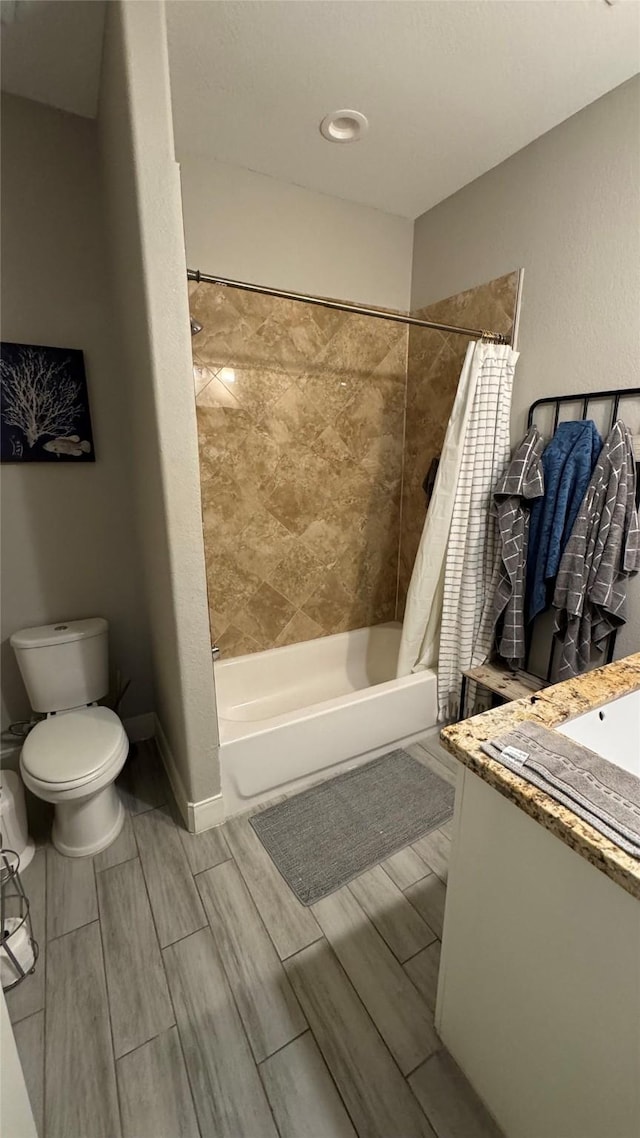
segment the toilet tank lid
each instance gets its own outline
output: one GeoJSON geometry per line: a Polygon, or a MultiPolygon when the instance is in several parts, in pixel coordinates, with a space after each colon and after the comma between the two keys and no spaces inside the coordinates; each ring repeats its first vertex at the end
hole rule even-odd
{"type": "Polygon", "coordinates": [[[27,649],[58,645],[82,639],[86,639],[104,634],[108,628],[108,622],[103,618],[97,617],[82,620],[68,621],[61,621],[57,623],[20,630],[13,633],[10,638],[12,648],[27,649]]]}

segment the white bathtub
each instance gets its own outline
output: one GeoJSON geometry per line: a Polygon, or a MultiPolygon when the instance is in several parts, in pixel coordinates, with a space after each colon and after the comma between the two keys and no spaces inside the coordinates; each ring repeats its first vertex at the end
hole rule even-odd
{"type": "Polygon", "coordinates": [[[557,728],[560,732],[626,770],[640,777],[640,691],[634,691],[597,709],[583,714],[557,728]]]}
{"type": "Polygon", "coordinates": [[[280,793],[304,786],[322,774],[356,764],[426,733],[436,725],[436,672],[429,670],[399,679],[394,678],[399,647],[401,625],[384,624],[271,650],[216,662],[215,673],[220,735],[220,757],[223,801],[226,815],[234,814],[280,793]]]}

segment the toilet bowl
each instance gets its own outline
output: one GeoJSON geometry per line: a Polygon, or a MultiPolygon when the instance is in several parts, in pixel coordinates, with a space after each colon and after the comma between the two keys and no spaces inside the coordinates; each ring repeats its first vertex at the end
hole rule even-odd
{"type": "Polygon", "coordinates": [[[44,716],[27,735],[21,754],[20,769],[24,783],[35,795],[55,805],[52,841],[60,853],[72,857],[90,856],[107,847],[118,836],[124,821],[124,809],[113,784],[127,757],[128,741],[123,725],[115,712],[97,704],[108,693],[108,623],[104,618],[95,617],[19,630],[10,638],[33,711],[44,716]]]}
{"type": "Polygon", "coordinates": [[[128,740],[123,726],[117,715],[108,708],[94,706],[54,714],[37,724],[28,735],[21,754],[20,769],[24,783],[35,795],[55,805],[52,843],[62,854],[72,857],[88,856],[105,849],[118,835],[124,822],[125,812],[113,783],[123,767],[128,751],[128,740]]]}

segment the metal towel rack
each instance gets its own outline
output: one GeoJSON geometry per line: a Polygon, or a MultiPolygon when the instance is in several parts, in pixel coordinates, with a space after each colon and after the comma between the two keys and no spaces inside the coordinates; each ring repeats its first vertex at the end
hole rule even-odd
{"type": "MultiPolygon", "coordinates": [[[[546,677],[530,672],[530,658],[532,653],[534,621],[527,631],[527,643],[524,669],[513,671],[505,664],[497,660],[464,671],[462,678],[459,718],[465,718],[468,683],[474,682],[492,693],[495,699],[503,701],[529,696],[549,683],[553,668],[554,656],[557,644],[552,634],[547,657],[546,677]]],[[[537,411],[551,408],[553,412],[552,436],[558,426],[561,405],[573,405],[580,407],[581,415],[572,417],[573,421],[587,418],[590,405],[595,403],[606,404],[598,416],[601,422],[609,422],[604,434],[609,431],[622,411],[620,406],[633,399],[638,400],[638,421],[640,425],[640,387],[635,387],[546,397],[534,401],[529,408],[527,423],[528,428],[534,425],[537,411]],[[605,407],[610,401],[610,408],[605,407]]],[[[612,661],[617,633],[614,629],[608,638],[605,654],[607,664],[612,661]]],[[[640,462],[637,463],[636,503],[640,503],[640,462]]],[[[640,459],[640,452],[635,456],[640,459]]]]}
{"type": "MultiPolygon", "coordinates": [[[[612,428],[618,416],[621,401],[640,397],[640,387],[616,389],[547,397],[541,398],[533,402],[529,408],[527,424],[528,428],[534,424],[536,411],[542,407],[554,407],[553,433],[555,433],[559,420],[560,406],[564,404],[581,404],[581,414],[577,419],[584,419],[588,417],[589,404],[593,402],[604,402],[610,400],[612,404],[609,427],[612,428]]],[[[640,460],[640,454],[636,457],[640,460]]]]}
{"type": "MultiPolygon", "coordinates": [[[[608,417],[608,430],[612,428],[618,417],[623,414],[621,404],[625,405],[627,400],[635,399],[640,400],[640,387],[615,389],[539,398],[530,405],[526,426],[530,427],[535,423],[536,413],[542,408],[553,408],[553,434],[558,426],[561,405],[581,405],[581,414],[574,421],[587,419],[590,404],[611,402],[610,413],[608,417]]],[[[605,657],[607,663],[611,662],[615,648],[616,634],[615,629],[608,638],[605,657]]],[[[549,653],[546,675],[547,680],[551,678],[556,640],[552,637],[549,653]]],[[[637,477],[636,482],[636,504],[640,503],[640,454],[638,454],[636,464],[637,477]]],[[[524,668],[528,671],[532,637],[529,634],[524,668]]],[[[637,416],[640,423],[640,402],[637,416]]]]}

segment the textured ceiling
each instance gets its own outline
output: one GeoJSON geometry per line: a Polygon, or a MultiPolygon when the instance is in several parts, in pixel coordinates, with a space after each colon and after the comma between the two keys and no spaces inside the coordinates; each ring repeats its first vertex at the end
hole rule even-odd
{"type": "Polygon", "coordinates": [[[632,0],[611,5],[599,0],[427,0],[420,2],[371,2],[367,0],[226,0],[222,2],[171,0],[167,5],[171,75],[177,153],[195,152],[313,189],[413,218],[480,175],[640,70],[640,5],[632,0]],[[325,143],[317,128],[325,113],[345,106],[368,114],[371,128],[365,138],[353,145],[325,143]]]}
{"type": "Polygon", "coordinates": [[[60,109],[88,117],[96,116],[105,9],[105,0],[3,0],[0,5],[2,20],[1,52],[2,90],[48,104],[60,109]]]}

